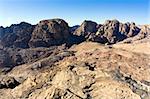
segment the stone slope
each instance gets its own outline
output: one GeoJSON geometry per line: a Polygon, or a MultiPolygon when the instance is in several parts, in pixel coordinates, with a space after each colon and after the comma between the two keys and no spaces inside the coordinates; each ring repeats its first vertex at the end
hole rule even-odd
{"type": "MultiPolygon", "coordinates": [[[[120,47],[120,45],[109,46],[105,46],[98,43],[85,42],[78,45],[74,45],[69,49],[59,53],[53,56],[48,57],[33,63],[21,65],[14,68],[9,72],[4,75],[0,75],[0,78],[3,79],[7,78],[14,79],[12,82],[16,86],[12,88],[8,87],[0,87],[0,98],[3,99],[44,99],[42,98],[49,99],[56,99],[60,98],[69,99],[111,99],[150,99],[150,84],[149,86],[150,80],[150,57],[149,53],[142,53],[137,51],[133,51],[120,47]],[[14,81],[18,82],[19,84],[15,83],[14,81]]],[[[10,85],[11,82],[5,82],[8,80],[3,80],[0,85],[10,85]]],[[[132,47],[134,47],[137,49],[136,45],[132,47]]],[[[149,46],[144,46],[147,47],[149,46]]]]}

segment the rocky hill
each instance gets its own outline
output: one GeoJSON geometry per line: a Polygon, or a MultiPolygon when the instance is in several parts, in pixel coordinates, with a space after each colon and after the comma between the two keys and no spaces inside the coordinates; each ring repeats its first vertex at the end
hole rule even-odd
{"type": "Polygon", "coordinates": [[[103,24],[98,24],[98,23],[86,20],[80,25],[69,27],[67,22],[62,19],[52,19],[48,20],[44,20],[40,21],[37,25],[32,25],[28,23],[23,22],[19,24],[15,24],[5,28],[0,26],[0,99],[62,99],[130,99],[150,99],[150,33],[150,29],[148,25],[139,26],[134,23],[122,23],[117,20],[108,20],[103,24]]]}

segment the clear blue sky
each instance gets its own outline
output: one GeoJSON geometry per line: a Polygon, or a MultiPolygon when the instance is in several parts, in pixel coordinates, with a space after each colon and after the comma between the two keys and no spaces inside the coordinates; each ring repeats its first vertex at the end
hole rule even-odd
{"type": "Polygon", "coordinates": [[[64,19],[68,22],[70,26],[74,25],[79,24],[85,20],[92,20],[97,22],[98,23],[102,23],[107,19],[117,19],[123,22],[127,22],[127,21],[131,22],[134,21],[138,24],[150,24],[150,0],[0,0],[0,25],[3,26],[8,26],[11,24],[16,23],[20,23],[21,21],[25,21],[34,24],[38,23],[39,21],[43,19],[60,18],[64,19]]]}

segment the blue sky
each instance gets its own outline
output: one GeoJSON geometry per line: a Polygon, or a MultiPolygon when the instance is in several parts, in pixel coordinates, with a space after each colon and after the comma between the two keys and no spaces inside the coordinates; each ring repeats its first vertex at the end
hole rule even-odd
{"type": "Polygon", "coordinates": [[[61,18],[65,20],[69,23],[70,26],[78,24],[80,24],[85,20],[92,20],[97,22],[98,23],[103,23],[105,20],[110,19],[117,19],[122,22],[130,22],[134,21],[138,24],[150,24],[150,0],[0,0],[0,25],[3,26],[8,26],[11,24],[21,23],[19,22],[24,21],[34,24],[38,23],[40,20],[45,19],[57,18],[61,18]]]}

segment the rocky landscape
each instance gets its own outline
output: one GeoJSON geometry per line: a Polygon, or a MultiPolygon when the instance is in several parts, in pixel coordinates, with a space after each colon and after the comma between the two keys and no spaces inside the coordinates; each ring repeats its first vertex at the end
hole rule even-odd
{"type": "Polygon", "coordinates": [[[82,24],[71,27],[62,19],[52,19],[48,20],[41,20],[38,24],[34,25],[24,22],[19,23],[21,24],[14,24],[9,27],[0,27],[0,99],[150,99],[150,29],[149,25],[137,25],[134,23],[122,23],[117,20],[108,20],[103,24],[99,24],[93,21],[85,20],[82,24]]]}

